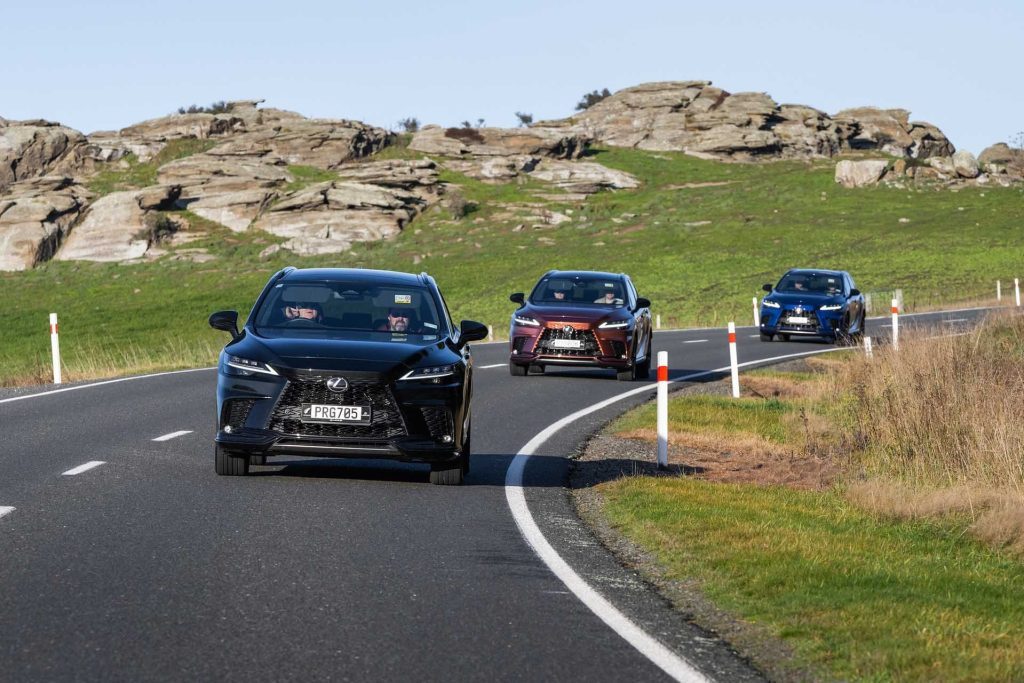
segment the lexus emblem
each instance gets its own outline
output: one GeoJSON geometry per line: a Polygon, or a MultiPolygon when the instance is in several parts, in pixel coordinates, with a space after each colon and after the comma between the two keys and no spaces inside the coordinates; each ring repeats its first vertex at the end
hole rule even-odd
{"type": "Polygon", "coordinates": [[[573,332],[574,328],[570,325],[565,325],[563,328],[563,332],[570,334],[573,332]]]}
{"type": "Polygon", "coordinates": [[[794,313],[799,314],[803,312],[801,307],[800,306],[796,306],[794,313]]]}
{"type": "Polygon", "coordinates": [[[329,390],[340,393],[348,389],[348,381],[343,377],[332,377],[326,380],[326,384],[329,390]]]}

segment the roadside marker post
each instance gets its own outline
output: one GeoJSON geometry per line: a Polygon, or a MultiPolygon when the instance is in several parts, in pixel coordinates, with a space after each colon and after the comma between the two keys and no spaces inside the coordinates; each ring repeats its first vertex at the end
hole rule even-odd
{"type": "Polygon", "coordinates": [[[996,290],[997,294],[997,302],[1001,302],[1001,281],[997,279],[997,286],[996,290]]]}
{"type": "Polygon", "coordinates": [[[898,317],[898,300],[894,298],[891,303],[892,323],[892,344],[894,349],[898,351],[899,347],[898,336],[899,338],[898,317]]]}
{"type": "Polygon", "coordinates": [[[873,352],[872,341],[871,337],[864,337],[864,348],[865,354],[867,358],[873,358],[873,352]]]}
{"type": "Polygon", "coordinates": [[[728,322],[728,337],[731,369],[732,389],[732,395],[735,399],[740,397],[736,340],[735,322],[728,322]]]}
{"type": "Polygon", "coordinates": [[[661,329],[661,319],[660,314],[657,314],[656,317],[656,326],[655,324],[656,329],[661,329]]]}
{"type": "Polygon", "coordinates": [[[488,325],[488,341],[492,341],[494,340],[493,331],[493,327],[490,325],[488,325]]]}
{"type": "Polygon", "coordinates": [[[53,383],[57,385],[62,384],[58,330],[58,321],[56,312],[49,315],[53,373],[53,383]]]}
{"type": "Polygon", "coordinates": [[[668,355],[666,351],[659,351],[657,357],[657,462],[659,469],[667,469],[668,435],[668,355]]]}
{"type": "Polygon", "coordinates": [[[760,324],[760,318],[758,302],[758,298],[754,296],[753,301],[753,307],[754,325],[759,328],[760,324]]]}
{"type": "Polygon", "coordinates": [[[1014,278],[1015,292],[1015,298],[1016,306],[1019,307],[1021,306],[1021,298],[1020,293],[1019,278],[1014,278]]]}

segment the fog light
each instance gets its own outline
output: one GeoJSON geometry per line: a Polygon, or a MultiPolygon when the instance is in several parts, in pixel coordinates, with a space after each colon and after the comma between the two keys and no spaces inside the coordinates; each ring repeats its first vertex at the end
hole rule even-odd
{"type": "Polygon", "coordinates": [[[447,444],[447,443],[451,443],[453,439],[450,435],[445,435],[441,438],[441,442],[447,444]]]}
{"type": "Polygon", "coordinates": [[[223,430],[224,432],[229,434],[233,431],[231,426],[230,425],[226,425],[223,430]]]}
{"type": "Polygon", "coordinates": [[[518,354],[518,350],[514,349],[513,348],[512,353],[513,355],[517,355],[518,354]]]}

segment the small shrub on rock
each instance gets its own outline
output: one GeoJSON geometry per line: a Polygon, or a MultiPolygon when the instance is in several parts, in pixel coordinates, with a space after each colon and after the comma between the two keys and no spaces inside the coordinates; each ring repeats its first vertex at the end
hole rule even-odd
{"type": "Polygon", "coordinates": [[[600,91],[596,90],[589,93],[585,94],[577,104],[574,110],[582,111],[587,109],[613,94],[606,88],[600,91]]]}

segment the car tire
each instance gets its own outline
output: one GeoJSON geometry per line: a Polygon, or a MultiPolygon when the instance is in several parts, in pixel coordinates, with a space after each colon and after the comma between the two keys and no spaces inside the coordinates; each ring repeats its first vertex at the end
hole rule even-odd
{"type": "Polygon", "coordinates": [[[765,342],[772,342],[774,338],[773,334],[760,333],[760,341],[765,342]]]}
{"type": "Polygon", "coordinates": [[[267,455],[261,455],[259,456],[249,456],[249,462],[250,466],[257,465],[267,465],[267,455]]]}
{"type": "Polygon", "coordinates": [[[619,381],[634,381],[637,377],[637,367],[635,363],[626,369],[616,372],[616,379],[619,381]]]}
{"type": "Polygon", "coordinates": [[[452,486],[458,486],[463,483],[464,475],[464,467],[461,456],[452,467],[452,463],[445,463],[441,465],[432,465],[430,476],[430,483],[435,485],[452,486]]]}
{"type": "Polygon", "coordinates": [[[470,429],[467,428],[467,432],[462,451],[462,455],[460,459],[461,468],[464,476],[470,472],[472,451],[471,446],[471,434],[470,429]]]}
{"type": "Polygon", "coordinates": [[[538,364],[531,364],[528,368],[528,374],[536,374],[540,375],[544,374],[545,370],[545,366],[538,364]]]}
{"type": "Polygon", "coordinates": [[[528,375],[528,365],[521,365],[510,361],[509,366],[510,375],[519,377],[528,375]]]}
{"type": "Polygon", "coordinates": [[[231,454],[226,451],[219,445],[215,444],[215,470],[218,475],[227,476],[244,476],[248,474],[250,465],[249,456],[231,454]]]}

